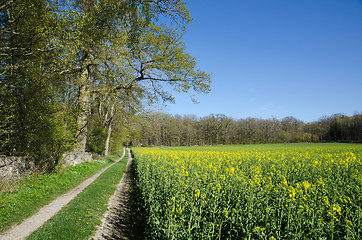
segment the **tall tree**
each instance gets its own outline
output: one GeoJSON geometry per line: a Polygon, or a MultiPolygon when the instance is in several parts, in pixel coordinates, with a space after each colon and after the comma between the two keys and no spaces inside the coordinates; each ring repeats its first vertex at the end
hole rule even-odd
{"type": "Polygon", "coordinates": [[[77,141],[77,149],[81,151],[85,149],[89,111],[89,105],[94,94],[107,94],[112,93],[117,96],[125,93],[136,99],[146,98],[150,101],[161,99],[165,101],[172,101],[172,95],[162,90],[164,83],[172,86],[175,91],[187,92],[191,88],[197,92],[207,92],[209,88],[210,75],[196,69],[196,60],[187,54],[176,29],[182,29],[190,20],[189,14],[183,2],[178,0],[165,0],[163,1],[69,1],[72,9],[76,9],[75,13],[68,11],[68,29],[75,30],[75,34],[68,34],[64,40],[77,44],[68,45],[69,56],[75,55],[78,59],[69,69],[65,69],[60,72],[78,72],[78,76],[75,82],[75,86],[78,90],[77,103],[79,111],[77,121],[78,128],[77,141]],[[176,27],[170,28],[163,25],[155,25],[156,19],[161,15],[169,17],[177,23],[176,27]]]}
{"type": "Polygon", "coordinates": [[[209,91],[210,75],[196,68],[196,60],[185,52],[185,47],[181,40],[186,26],[190,21],[189,11],[182,0],[145,1],[141,0],[32,0],[17,1],[7,0],[0,3],[0,53],[2,57],[0,73],[1,122],[0,127],[0,141],[1,151],[14,151],[21,153],[35,145],[39,139],[52,143],[59,142],[66,150],[72,147],[74,151],[84,152],[87,143],[88,129],[94,104],[99,103],[99,99],[107,99],[107,114],[103,126],[107,131],[104,145],[106,153],[111,139],[114,119],[122,114],[137,109],[142,102],[173,101],[172,92],[166,92],[165,87],[171,87],[172,91],[197,93],[209,91]],[[27,138],[22,138],[22,134],[28,134],[27,138]],[[44,136],[48,136],[51,141],[47,141],[44,136]],[[165,26],[166,19],[171,23],[165,26]]]}

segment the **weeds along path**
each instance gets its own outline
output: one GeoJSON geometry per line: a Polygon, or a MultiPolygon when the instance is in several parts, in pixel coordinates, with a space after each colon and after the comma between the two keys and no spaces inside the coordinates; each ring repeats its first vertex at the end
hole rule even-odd
{"type": "Polygon", "coordinates": [[[117,186],[117,189],[113,195],[109,200],[108,205],[108,210],[103,216],[102,222],[94,236],[89,239],[123,239],[126,229],[126,220],[127,206],[128,196],[130,181],[132,158],[131,154],[130,149],[127,148],[128,154],[128,159],[125,172],[122,178],[117,186]]]}
{"type": "Polygon", "coordinates": [[[65,206],[89,185],[93,182],[105,171],[119,161],[125,156],[126,151],[127,150],[123,149],[123,153],[121,157],[113,163],[103,169],[70,191],[62,195],[49,204],[43,207],[35,214],[29,218],[25,220],[20,224],[14,226],[9,230],[0,234],[0,240],[19,240],[24,239],[30,235],[34,231],[40,227],[48,220],[61,210],[65,206]]]}

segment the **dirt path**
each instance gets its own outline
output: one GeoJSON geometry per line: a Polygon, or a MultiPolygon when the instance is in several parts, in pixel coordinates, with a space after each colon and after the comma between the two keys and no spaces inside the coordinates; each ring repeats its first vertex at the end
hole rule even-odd
{"type": "Polygon", "coordinates": [[[116,161],[107,167],[103,169],[70,191],[59,197],[49,204],[43,207],[35,214],[29,218],[23,221],[21,224],[13,226],[10,230],[0,234],[0,240],[20,240],[24,239],[30,235],[34,231],[40,227],[48,220],[56,214],[56,213],[73,199],[104,172],[106,170],[124,157],[126,151],[124,148],[122,156],[116,161]]]}
{"type": "Polygon", "coordinates": [[[128,160],[125,172],[122,178],[117,186],[117,189],[112,197],[109,199],[107,212],[103,216],[102,222],[94,236],[89,239],[103,239],[123,239],[126,228],[126,217],[127,209],[126,207],[128,199],[128,191],[130,184],[130,176],[132,159],[130,149],[127,149],[128,153],[128,160]]]}

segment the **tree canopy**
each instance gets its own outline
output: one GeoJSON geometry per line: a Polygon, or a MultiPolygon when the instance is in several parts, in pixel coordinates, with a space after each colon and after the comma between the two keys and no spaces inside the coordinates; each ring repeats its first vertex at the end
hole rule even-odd
{"type": "Polygon", "coordinates": [[[94,150],[108,152],[112,130],[123,131],[121,127],[111,124],[115,121],[120,124],[127,121],[127,117],[141,108],[143,104],[164,101],[173,101],[172,91],[182,92],[207,93],[210,89],[210,75],[197,68],[196,59],[187,54],[182,40],[187,24],[191,22],[190,14],[184,2],[180,0],[127,0],[123,1],[113,0],[27,0],[21,1],[7,0],[0,3],[0,53],[2,57],[0,68],[0,148],[1,153],[31,155],[41,158],[47,158],[54,153],[59,154],[65,151],[77,151],[94,150]],[[103,140],[105,147],[97,147],[103,140]]]}

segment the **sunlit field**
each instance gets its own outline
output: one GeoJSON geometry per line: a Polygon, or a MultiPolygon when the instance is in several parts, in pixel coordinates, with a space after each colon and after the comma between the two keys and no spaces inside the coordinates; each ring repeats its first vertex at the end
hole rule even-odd
{"type": "Polygon", "coordinates": [[[154,239],[361,239],[362,235],[361,189],[362,185],[362,144],[281,144],[279,145],[257,145],[161,148],[134,148],[135,164],[138,175],[138,184],[141,189],[146,211],[148,224],[147,234],[154,239]]]}

